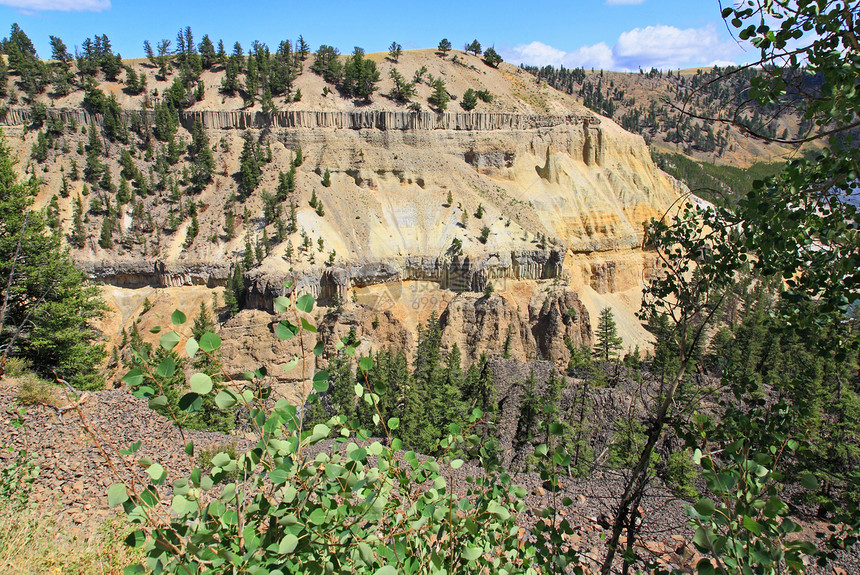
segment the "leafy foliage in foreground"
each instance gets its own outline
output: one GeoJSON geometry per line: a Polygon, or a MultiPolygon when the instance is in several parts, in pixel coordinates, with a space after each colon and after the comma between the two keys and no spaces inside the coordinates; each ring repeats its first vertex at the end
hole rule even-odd
{"type": "MultiPolygon", "coordinates": [[[[385,436],[378,441],[354,419],[341,415],[306,430],[304,410],[282,399],[271,405],[268,377],[262,368],[218,392],[203,373],[191,377],[189,392],[178,402],[187,413],[200,409],[201,398],[212,394],[219,409],[247,409],[257,442],[251,449],[237,455],[227,450],[211,456],[211,471],[195,467],[189,477],[174,482],[171,497],[164,494],[165,468],[148,458],[135,460],[140,441],[121,451],[124,466],[145,468],[147,484],[114,484],[108,492],[110,506],[123,506],[130,520],[141,527],[127,538],[129,545],[145,548],[146,565],[129,568],[125,573],[160,572],[189,573],[376,573],[513,573],[570,569],[579,574],[575,553],[562,539],[573,530],[553,509],[544,510],[536,525],[524,537],[515,519],[524,509],[525,489],[516,485],[501,466],[492,442],[473,433],[483,422],[483,412],[475,408],[464,427],[451,423],[447,434],[437,441],[435,459],[400,450],[403,442],[396,435],[402,424],[396,416],[382,420],[379,407],[385,395],[379,388],[359,384],[354,393],[374,412],[372,419],[385,436]],[[480,464],[481,471],[471,476],[463,493],[452,492],[452,474],[469,458],[480,464]]],[[[299,312],[310,313],[315,302],[308,294],[295,299],[277,298],[278,310],[292,312],[293,318],[276,326],[277,337],[287,340],[317,331],[299,312]]],[[[183,342],[188,355],[202,354],[213,359],[221,340],[208,331],[198,338],[169,331],[161,336],[159,344],[168,353],[183,342]]],[[[569,465],[569,459],[555,443],[556,429],[549,429],[550,442],[537,448],[545,488],[554,494],[558,489],[557,466],[569,465]]],[[[312,399],[330,388],[327,371],[314,373],[312,399]]],[[[138,386],[145,377],[168,377],[136,368],[124,380],[138,386]]],[[[371,358],[362,358],[358,366],[364,375],[373,368],[371,358]]],[[[193,458],[194,444],[188,443],[185,451],[193,458]]],[[[348,356],[355,350],[341,343],[348,356]]],[[[183,319],[181,312],[174,312],[175,321],[183,319]]]]}

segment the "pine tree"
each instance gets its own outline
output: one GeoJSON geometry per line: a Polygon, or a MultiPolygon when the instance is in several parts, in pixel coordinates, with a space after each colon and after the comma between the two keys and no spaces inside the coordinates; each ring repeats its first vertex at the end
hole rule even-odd
{"type": "Polygon", "coordinates": [[[604,361],[608,361],[617,359],[617,354],[622,348],[623,339],[617,335],[617,328],[611,308],[607,307],[602,309],[599,315],[597,327],[595,333],[596,340],[593,354],[598,358],[604,361]]]}
{"type": "Polygon", "coordinates": [[[197,121],[193,126],[192,131],[192,142],[188,149],[189,157],[191,161],[191,182],[192,186],[196,192],[202,191],[210,180],[215,169],[215,163],[213,155],[205,129],[201,122],[197,121]]]}
{"type": "Polygon", "coordinates": [[[240,173],[239,190],[242,196],[246,197],[252,193],[258,186],[262,176],[262,172],[261,163],[257,153],[257,149],[252,140],[251,132],[246,132],[243,137],[244,139],[243,149],[240,155],[240,173]]]}
{"type": "Polygon", "coordinates": [[[463,109],[467,111],[473,110],[477,105],[477,94],[472,88],[468,88],[464,94],[462,100],[460,104],[463,109]]]}
{"type": "Polygon", "coordinates": [[[71,232],[70,243],[74,248],[83,248],[85,244],[85,234],[83,222],[83,204],[81,196],[79,194],[75,201],[73,213],[72,234],[71,232]]]}
{"type": "Polygon", "coordinates": [[[397,63],[402,52],[402,46],[396,42],[392,42],[388,50],[390,60],[391,59],[396,63],[397,63]]]}
{"type": "Polygon", "coordinates": [[[98,245],[104,249],[109,249],[113,247],[113,240],[112,235],[113,227],[113,221],[110,216],[106,216],[103,220],[98,245]]]}
{"type": "Polygon", "coordinates": [[[436,79],[433,83],[433,93],[428,100],[432,104],[436,106],[441,111],[447,110],[447,104],[450,99],[446,87],[445,82],[441,79],[436,79]]]}
{"type": "Polygon", "coordinates": [[[193,322],[192,331],[193,336],[199,341],[200,339],[205,333],[214,331],[214,322],[210,314],[205,302],[201,302],[199,312],[193,322]]]}
{"type": "Polygon", "coordinates": [[[98,288],[84,285],[84,275],[75,268],[68,252],[63,250],[59,235],[47,233],[42,212],[29,210],[38,189],[35,178],[19,183],[13,168],[13,154],[0,138],[0,285],[10,285],[10,290],[0,298],[0,347],[3,351],[0,368],[4,367],[6,356],[26,358],[39,374],[53,379],[52,371],[80,389],[94,389],[104,385],[98,369],[106,354],[102,346],[94,344],[98,333],[91,325],[106,309],[98,298],[98,288]]]}

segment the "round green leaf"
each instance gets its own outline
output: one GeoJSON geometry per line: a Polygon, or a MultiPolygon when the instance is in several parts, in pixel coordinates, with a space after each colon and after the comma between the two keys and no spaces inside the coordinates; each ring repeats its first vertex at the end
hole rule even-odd
{"type": "Polygon", "coordinates": [[[165,407],[168,405],[168,401],[165,395],[161,395],[154,397],[150,398],[148,405],[150,409],[155,409],[165,407]]]}
{"type": "Polygon", "coordinates": [[[121,380],[126,383],[130,386],[135,387],[141,384],[143,380],[143,374],[142,370],[138,369],[131,369],[121,380]]]}
{"type": "Polygon", "coordinates": [[[706,516],[710,516],[714,513],[715,509],[714,503],[710,499],[702,498],[695,504],[694,509],[701,515],[706,516]]]}
{"type": "Polygon", "coordinates": [[[290,478],[289,472],[282,468],[277,468],[268,473],[269,478],[273,484],[281,484],[286,482],[290,478]]]}
{"type": "Polygon", "coordinates": [[[166,333],[160,338],[159,342],[162,348],[168,351],[172,350],[179,342],[181,338],[180,338],[179,334],[174,331],[171,331],[166,333]]]}
{"type": "Polygon", "coordinates": [[[213,387],[213,383],[210,377],[204,373],[195,373],[189,380],[190,389],[197,394],[204,395],[210,393],[213,387]]]}
{"type": "Polygon", "coordinates": [[[125,539],[126,545],[133,548],[139,548],[144,544],[145,540],[145,533],[141,530],[135,530],[128,535],[125,539]]]}
{"type": "Polygon", "coordinates": [[[313,296],[310,294],[304,294],[297,299],[296,304],[296,308],[300,311],[307,313],[311,312],[314,306],[315,301],[313,296]]]}
{"type": "Polygon", "coordinates": [[[129,499],[125,484],[120,483],[112,484],[108,491],[108,502],[110,509],[124,503],[129,499]]]}
{"type": "Polygon", "coordinates": [[[290,340],[297,335],[298,331],[298,327],[288,321],[285,320],[278,323],[275,328],[275,333],[278,338],[284,341],[290,340]]]}
{"type": "Polygon", "coordinates": [[[194,338],[189,338],[186,343],[185,347],[186,353],[189,358],[193,358],[199,349],[199,346],[197,342],[194,338]]]}
{"type": "Polygon", "coordinates": [[[399,418],[393,417],[388,420],[387,425],[389,429],[389,430],[393,431],[399,428],[400,422],[399,418]]]}
{"type": "Polygon", "coordinates": [[[164,468],[158,463],[152,463],[146,470],[147,474],[150,476],[153,481],[158,481],[162,480],[166,474],[164,468]]]}
{"type": "Polygon", "coordinates": [[[280,542],[278,550],[280,554],[287,554],[292,553],[295,549],[298,543],[298,539],[295,535],[290,533],[285,536],[280,542]]]}
{"type": "Polygon", "coordinates": [[[369,371],[373,365],[373,361],[371,357],[362,357],[359,362],[359,366],[362,371],[369,371]]]}
{"type": "Polygon", "coordinates": [[[202,398],[197,394],[193,392],[189,392],[182,396],[179,401],[178,405],[180,409],[188,413],[193,413],[199,411],[202,407],[202,398]]]}
{"type": "Polygon", "coordinates": [[[216,405],[221,409],[224,410],[228,409],[234,406],[238,402],[232,392],[226,390],[222,390],[216,395],[215,400],[216,405]]]}
{"type": "Polygon", "coordinates": [[[328,390],[329,386],[329,375],[327,371],[322,370],[313,375],[313,386],[316,391],[322,393],[328,390]]]}
{"type": "Polygon", "coordinates": [[[815,476],[810,473],[803,473],[800,477],[801,483],[806,489],[811,490],[818,490],[818,482],[815,476]]]}
{"type": "Polygon", "coordinates": [[[221,344],[221,338],[215,334],[210,332],[208,332],[203,334],[200,339],[199,345],[202,350],[208,353],[211,353],[218,350],[221,344]]]}
{"type": "Polygon", "coordinates": [[[175,367],[176,367],[174,359],[172,357],[168,356],[160,363],[155,372],[160,376],[166,378],[171,376],[175,371],[175,367]]]}
{"type": "Polygon", "coordinates": [[[185,323],[187,319],[184,313],[177,309],[172,313],[171,318],[171,322],[175,325],[181,325],[185,323]]]}

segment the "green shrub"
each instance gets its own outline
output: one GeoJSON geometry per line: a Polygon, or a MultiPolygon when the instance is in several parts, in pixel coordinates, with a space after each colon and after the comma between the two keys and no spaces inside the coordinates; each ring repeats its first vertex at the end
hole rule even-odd
{"type": "Polygon", "coordinates": [[[57,404],[57,388],[53,385],[42,380],[33,374],[26,374],[19,379],[16,398],[19,404],[24,405],[53,405],[57,404]]]}
{"type": "Polygon", "coordinates": [[[695,486],[695,481],[699,475],[693,462],[692,456],[687,450],[682,451],[674,451],[669,455],[664,472],[664,481],[669,488],[677,495],[682,498],[691,500],[697,498],[699,494],[695,486]]]}

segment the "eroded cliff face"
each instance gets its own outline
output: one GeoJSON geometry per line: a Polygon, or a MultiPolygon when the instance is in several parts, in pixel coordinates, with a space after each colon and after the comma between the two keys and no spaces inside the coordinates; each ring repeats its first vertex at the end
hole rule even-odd
{"type": "MultiPolygon", "coordinates": [[[[653,272],[653,260],[642,248],[643,222],[663,214],[679,195],[678,185],[655,167],[644,141],[509,65],[491,70],[469,55],[459,63],[420,52],[403,55],[401,74],[426,65],[434,75],[447,77],[452,90],[486,86],[496,97],[492,104],[481,103],[477,112],[410,111],[380,96],[368,107],[324,95],[322,79],[306,72],[297,81],[307,98],[273,115],[244,109],[217,95],[218,76],[204,72],[207,98],[179,115],[178,141],[190,142],[190,129],[197,121],[205,127],[215,155],[216,173],[199,194],[183,189],[178,202],[169,187],[119,208],[114,248],[99,247],[100,216],[89,218],[86,245],[72,254],[92,278],[120,288],[172,290],[192,286],[222,289],[249,245],[270,241],[265,257],[244,273],[249,308],[224,325],[224,340],[241,340],[227,352],[237,370],[257,362],[273,364],[289,349],[272,340],[272,300],[287,293],[286,282],[297,292],[310,293],[332,309],[345,302],[353,306],[347,315],[325,316],[327,337],[335,340],[348,325],[355,328],[367,350],[389,345],[413,352],[415,328],[435,312],[444,319],[446,347],[457,343],[470,362],[482,352],[501,355],[506,339],[511,357],[567,360],[566,338],[575,344],[591,344],[590,324],[603,306],[613,307],[626,344],[646,343],[647,335],[633,316],[643,281],[653,272]],[[272,194],[300,148],[304,159],[295,175],[296,189],[279,207],[283,221],[294,204],[297,228],[277,237],[275,223],[264,216],[264,194],[272,194]],[[271,150],[271,162],[264,165],[259,187],[247,198],[235,199],[243,134],[271,150]],[[191,219],[167,225],[188,201],[196,203],[199,233],[191,239],[191,219]],[[236,220],[233,238],[224,233],[227,212],[236,220]],[[374,319],[390,322],[390,332],[373,328],[374,319]],[[416,285],[424,286],[420,295],[406,293],[416,285]],[[322,175],[328,170],[331,186],[323,186],[322,175]],[[325,210],[309,205],[313,195],[325,210]],[[491,283],[496,294],[482,296],[491,283]]],[[[0,118],[18,155],[25,158],[36,137],[22,128],[31,120],[30,109],[10,108],[0,118]]],[[[75,93],[48,110],[48,115],[78,126],[99,126],[103,118],[85,111],[75,93]]],[[[58,188],[70,161],[83,162],[71,154],[48,160],[37,205],[46,205],[58,188]]],[[[136,99],[124,96],[119,85],[104,85],[106,91],[117,95],[128,124],[153,123],[154,117],[136,99]]],[[[60,199],[60,219],[67,228],[82,182],[72,182],[70,198],[60,199]]],[[[107,143],[104,161],[115,182],[120,181],[119,145],[107,143]]],[[[155,178],[142,150],[131,158],[135,167],[155,178]]],[[[64,137],[69,150],[87,139],[79,131],[64,137]]],[[[181,179],[184,159],[170,169],[175,180],[181,179]]]]}

